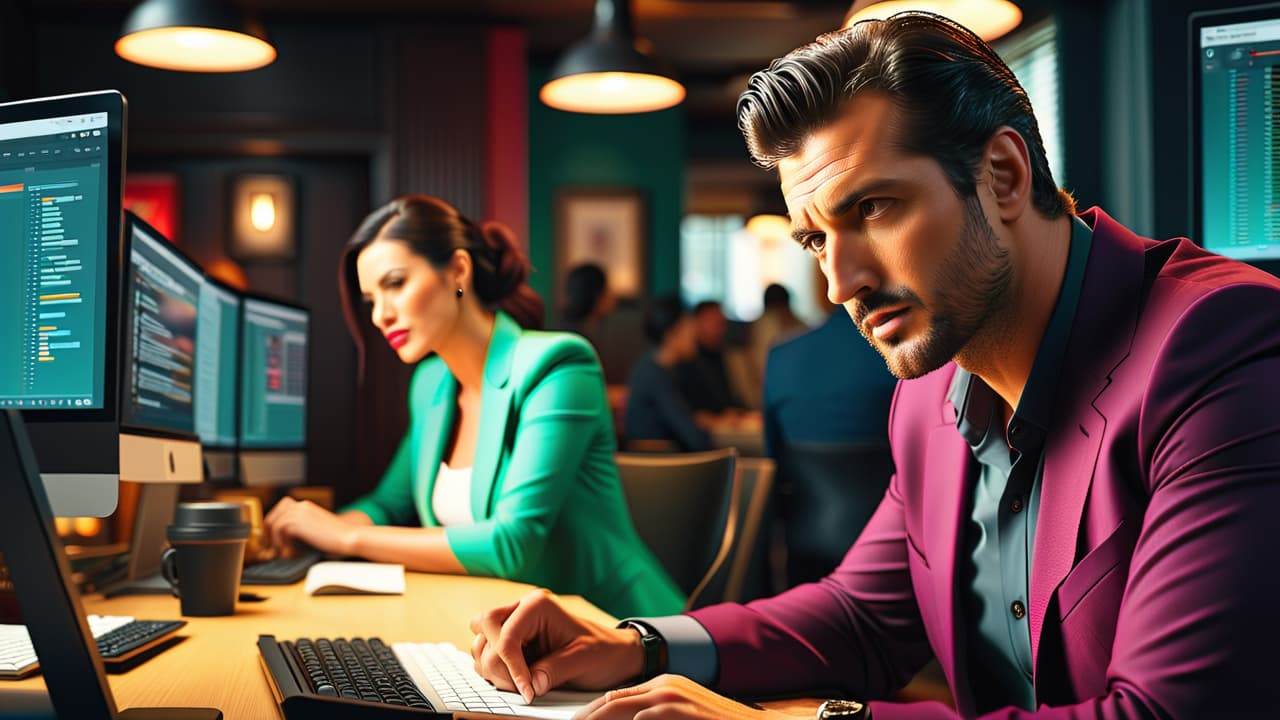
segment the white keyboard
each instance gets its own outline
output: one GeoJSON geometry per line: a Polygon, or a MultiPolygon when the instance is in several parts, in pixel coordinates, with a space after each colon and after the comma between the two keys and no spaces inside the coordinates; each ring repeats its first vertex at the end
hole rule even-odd
{"type": "MultiPolygon", "coordinates": [[[[25,625],[0,624],[0,678],[13,679],[26,675],[39,663],[28,632],[25,625]]],[[[118,628],[133,622],[136,618],[128,616],[107,616],[89,615],[87,618],[90,630],[96,639],[118,628]]]]}
{"type": "Polygon", "coordinates": [[[400,642],[391,646],[401,664],[437,710],[482,712],[500,715],[518,715],[532,718],[569,719],[581,708],[597,697],[598,693],[554,691],[535,700],[532,705],[526,705],[519,694],[499,691],[475,671],[473,658],[450,643],[416,643],[400,642]]]}

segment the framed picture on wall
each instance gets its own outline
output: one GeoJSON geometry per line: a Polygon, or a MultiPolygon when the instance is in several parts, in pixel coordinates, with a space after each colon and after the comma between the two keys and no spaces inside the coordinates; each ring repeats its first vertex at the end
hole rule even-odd
{"type": "Polygon", "coordinates": [[[634,188],[580,187],[562,189],[557,193],[555,203],[555,298],[563,305],[564,279],[569,270],[583,263],[596,263],[604,270],[611,290],[619,300],[635,300],[644,297],[646,284],[647,232],[647,205],[643,192],[634,188]]]}

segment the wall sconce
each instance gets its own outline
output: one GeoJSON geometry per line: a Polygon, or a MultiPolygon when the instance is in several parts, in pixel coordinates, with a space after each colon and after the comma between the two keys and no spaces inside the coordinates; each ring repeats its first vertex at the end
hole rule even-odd
{"type": "Polygon", "coordinates": [[[232,231],[228,252],[231,257],[245,261],[286,261],[296,258],[296,241],[294,224],[295,208],[293,182],[288,176],[271,174],[241,175],[234,180],[231,195],[232,213],[232,231]]]}

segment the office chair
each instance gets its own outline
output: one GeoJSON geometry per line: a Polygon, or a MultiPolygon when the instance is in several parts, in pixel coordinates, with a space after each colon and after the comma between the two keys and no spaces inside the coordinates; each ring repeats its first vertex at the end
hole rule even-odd
{"type": "Polygon", "coordinates": [[[882,499],[894,470],[889,447],[881,443],[784,443],[778,453],[779,478],[782,488],[782,511],[787,553],[787,587],[818,580],[834,570],[863,529],[882,499]]]}
{"type": "Polygon", "coordinates": [[[772,459],[757,457],[740,457],[737,462],[738,489],[739,497],[735,506],[738,532],[734,544],[722,600],[729,602],[745,602],[769,595],[769,572],[770,529],[774,515],[773,490],[776,465],[772,459]]]}
{"type": "Polygon", "coordinates": [[[737,505],[737,485],[735,481],[736,450],[730,448],[705,452],[658,454],[617,453],[616,459],[631,518],[639,535],[688,598],[686,610],[707,604],[700,599],[705,589],[724,565],[731,549],[736,531],[736,513],[729,511],[737,505]]]}

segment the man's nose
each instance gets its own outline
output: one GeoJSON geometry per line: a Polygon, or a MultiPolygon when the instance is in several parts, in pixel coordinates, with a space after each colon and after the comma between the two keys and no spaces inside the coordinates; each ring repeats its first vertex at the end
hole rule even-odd
{"type": "Polygon", "coordinates": [[[823,270],[828,283],[828,299],[832,304],[840,305],[879,290],[880,280],[874,261],[865,244],[856,238],[845,235],[828,234],[823,270]]]}

